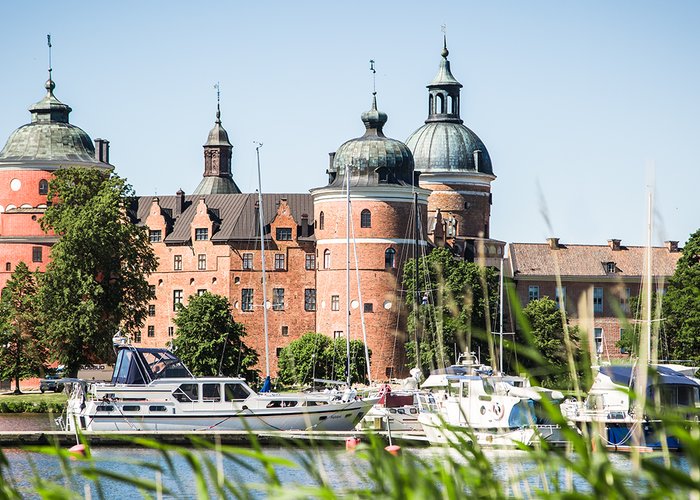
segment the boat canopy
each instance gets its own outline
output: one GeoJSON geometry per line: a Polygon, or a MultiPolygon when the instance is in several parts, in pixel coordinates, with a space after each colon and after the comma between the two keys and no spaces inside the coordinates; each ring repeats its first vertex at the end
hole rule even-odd
{"type": "MultiPolygon", "coordinates": [[[[647,389],[653,386],[668,385],[700,386],[695,380],[666,366],[657,366],[648,366],[647,389]]],[[[611,365],[600,367],[600,372],[609,377],[614,383],[632,388],[635,386],[635,381],[639,375],[638,371],[638,367],[627,365],[611,365]]]]}
{"type": "Polygon", "coordinates": [[[193,376],[178,357],[168,350],[163,348],[139,348],[127,345],[119,348],[111,382],[115,384],[126,384],[145,385],[157,379],[170,378],[193,378],[193,376]]]}

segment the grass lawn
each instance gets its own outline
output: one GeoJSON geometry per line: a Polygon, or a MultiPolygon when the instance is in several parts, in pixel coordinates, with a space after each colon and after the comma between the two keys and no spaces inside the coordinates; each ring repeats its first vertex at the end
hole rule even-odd
{"type": "Polygon", "coordinates": [[[42,394],[38,392],[33,392],[15,395],[10,392],[0,393],[0,413],[45,413],[49,412],[60,413],[63,409],[67,400],[67,396],[63,392],[59,393],[48,393],[42,394]]]}

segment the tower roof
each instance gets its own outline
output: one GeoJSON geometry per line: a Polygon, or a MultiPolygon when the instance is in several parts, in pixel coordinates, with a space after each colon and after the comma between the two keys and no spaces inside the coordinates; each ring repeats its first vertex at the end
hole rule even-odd
{"type": "Polygon", "coordinates": [[[352,186],[387,184],[413,184],[413,157],[409,149],[403,142],[386,137],[383,131],[383,127],[387,120],[387,114],[377,109],[376,93],[373,93],[371,109],[361,114],[366,129],[364,135],[346,142],[340,146],[335,154],[329,174],[329,184],[333,186],[342,186],[345,181],[346,170],[350,169],[351,176],[350,181],[352,186]]]}
{"type": "Polygon", "coordinates": [[[31,122],[16,129],[10,136],[0,154],[0,163],[48,162],[53,163],[60,162],[87,163],[104,167],[104,163],[96,161],[94,144],[88,134],[78,127],[69,123],[69,115],[72,110],[69,106],[61,102],[54,96],[55,82],[50,78],[45,85],[47,92],[44,98],[29,108],[31,115],[31,122]]]}
{"type": "Polygon", "coordinates": [[[406,143],[413,153],[416,169],[424,174],[435,173],[478,173],[493,176],[493,171],[490,156],[483,142],[473,131],[464,125],[460,115],[460,93],[462,86],[452,74],[448,57],[449,53],[445,41],[441,55],[440,67],[436,76],[427,86],[429,97],[429,114],[424,124],[409,136],[406,143]]]}
{"type": "Polygon", "coordinates": [[[207,141],[204,147],[211,146],[218,146],[233,147],[229,140],[227,131],[223,128],[222,123],[220,117],[221,113],[220,112],[219,104],[217,104],[217,108],[215,124],[213,128],[209,132],[207,141]]]}
{"type": "Polygon", "coordinates": [[[217,101],[216,119],[214,126],[210,131],[208,135],[207,142],[203,145],[204,150],[205,166],[203,178],[193,192],[193,195],[224,194],[240,193],[241,192],[232,177],[231,167],[232,151],[233,147],[229,140],[227,132],[222,125],[220,107],[217,101]]]}

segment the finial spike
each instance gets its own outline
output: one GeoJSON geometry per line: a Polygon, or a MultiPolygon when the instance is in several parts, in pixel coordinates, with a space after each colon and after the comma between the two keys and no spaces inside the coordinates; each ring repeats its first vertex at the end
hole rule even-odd
{"type": "Polygon", "coordinates": [[[51,35],[47,34],[48,56],[48,67],[49,79],[51,82],[52,78],[52,50],[51,35]]]}
{"type": "Polygon", "coordinates": [[[446,24],[442,24],[441,26],[441,30],[443,33],[443,45],[442,56],[446,59],[449,54],[449,52],[447,48],[446,39],[446,24]]]}
{"type": "Polygon", "coordinates": [[[218,81],[214,86],[217,92],[217,103],[216,122],[220,124],[220,84],[218,81]]]}

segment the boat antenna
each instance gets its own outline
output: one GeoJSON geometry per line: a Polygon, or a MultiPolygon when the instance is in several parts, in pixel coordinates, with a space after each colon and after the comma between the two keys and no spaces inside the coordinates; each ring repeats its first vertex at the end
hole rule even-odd
{"type": "Polygon", "coordinates": [[[265,267],[264,219],[263,204],[261,183],[260,150],[264,144],[254,141],[256,145],[257,168],[258,180],[258,210],[261,250],[262,272],[263,302],[264,333],[265,343],[265,351],[266,373],[264,385],[260,392],[269,392],[271,383],[270,378],[269,348],[269,339],[267,315],[266,271],[265,267]]]}

